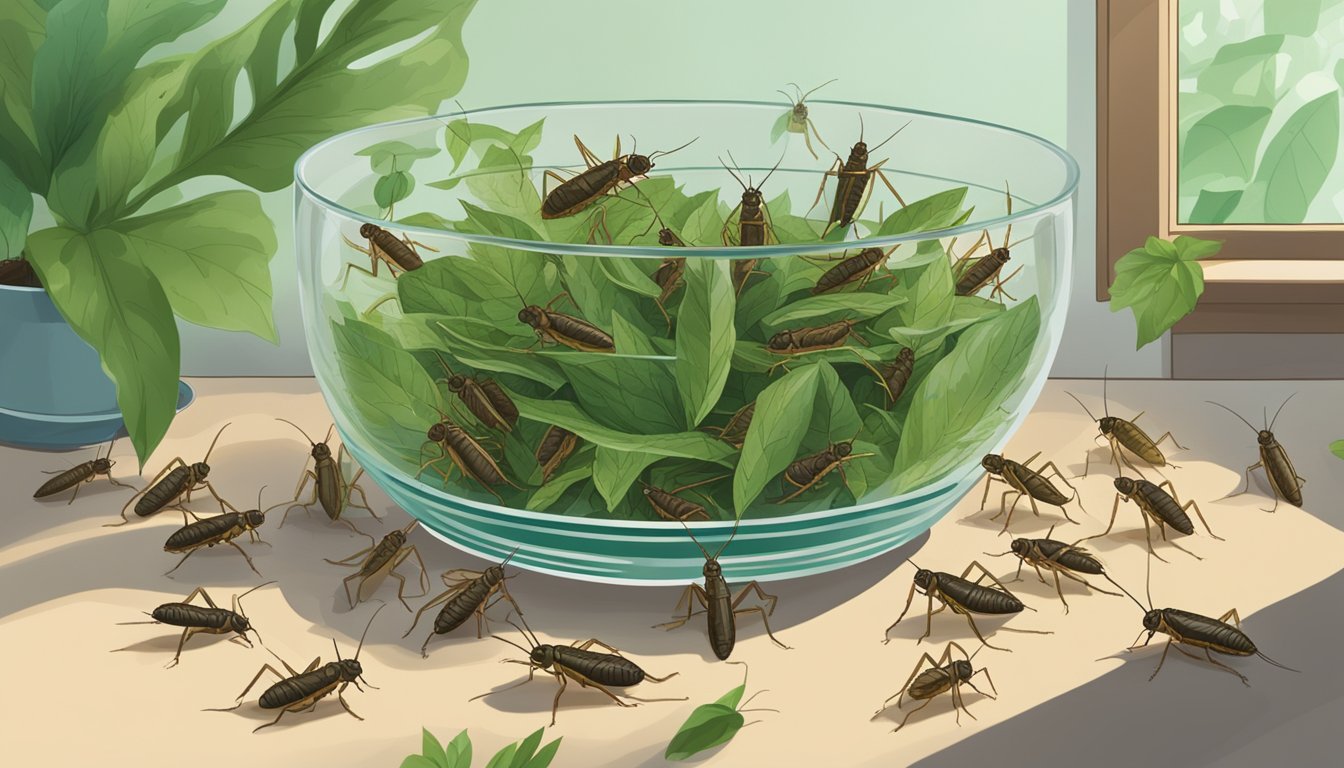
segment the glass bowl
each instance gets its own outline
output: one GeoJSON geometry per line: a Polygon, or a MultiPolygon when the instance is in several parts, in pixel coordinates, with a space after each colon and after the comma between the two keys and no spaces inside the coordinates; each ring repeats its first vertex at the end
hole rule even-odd
{"type": "Polygon", "coordinates": [[[1077,163],[1043,139],[1001,126],[905,109],[817,100],[802,122],[782,103],[664,101],[521,105],[385,124],[342,134],[314,146],[296,163],[296,246],[308,348],[318,382],[349,453],[389,496],[439,538],[480,557],[575,579],[626,584],[681,584],[699,578],[705,559],[688,531],[712,554],[733,537],[720,560],[729,579],[772,580],[825,572],[878,556],[921,534],[952,507],[981,476],[980,457],[1003,447],[1036,401],[1061,338],[1070,279],[1077,163]],[[556,213],[605,187],[590,182],[608,171],[629,178],[570,216],[542,217],[541,199],[556,213]],[[844,180],[859,204],[848,226],[832,215],[837,184],[844,180]],[[768,230],[737,211],[747,186],[760,189],[768,230]],[[860,177],[839,170],[861,136],[871,154],[860,177]],[[556,463],[539,444],[573,434],[573,448],[556,463]],[[880,382],[901,379],[900,348],[914,353],[904,393],[880,382]],[[995,264],[990,251],[1006,245],[1009,260],[995,264]],[[741,245],[763,230],[767,244],[741,245]]]}

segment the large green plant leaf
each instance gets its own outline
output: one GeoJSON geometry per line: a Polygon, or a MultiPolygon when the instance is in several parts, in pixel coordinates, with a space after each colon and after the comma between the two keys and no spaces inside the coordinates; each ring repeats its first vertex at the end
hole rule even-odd
{"type": "Polygon", "coordinates": [[[250,332],[268,341],[277,342],[272,312],[272,293],[269,262],[276,249],[275,229],[262,210],[259,197],[251,191],[234,191],[217,193],[147,215],[119,221],[110,228],[125,236],[131,257],[137,259],[159,278],[175,313],[190,322],[209,327],[250,332]]]}
{"type": "Polygon", "coordinates": [[[32,212],[32,195],[24,184],[11,170],[5,162],[0,161],[0,260],[18,258],[23,250],[32,212]]]}
{"type": "Polygon", "coordinates": [[[733,482],[733,501],[738,518],[763,491],[767,483],[797,458],[797,451],[808,431],[811,414],[820,378],[818,366],[809,365],[795,369],[764,389],[756,400],[755,412],[746,436],[733,482]]]}
{"type": "MultiPolygon", "coordinates": [[[[224,6],[226,0],[64,0],[53,7],[45,18],[45,38],[37,49],[32,63],[33,123],[39,149],[48,169],[84,163],[104,120],[120,96],[125,81],[145,53],[157,44],[168,42],[206,22],[224,6]]],[[[92,200],[84,200],[72,194],[67,195],[68,207],[58,206],[58,200],[52,200],[52,210],[60,215],[83,221],[88,211],[79,209],[92,200]]]]}
{"type": "Polygon", "coordinates": [[[179,340],[169,301],[154,274],[129,255],[130,245],[122,233],[100,229],[86,235],[60,227],[37,231],[28,240],[28,253],[49,295],[74,330],[100,354],[104,370],[116,385],[118,402],[141,467],[160,442],[175,414],[179,371],[179,340]]]}
{"type": "Polygon", "coordinates": [[[660,455],[644,452],[619,450],[598,446],[592,468],[593,482],[607,504],[608,511],[615,511],[624,499],[631,486],[648,466],[662,458],[660,455]]]}
{"type": "Polygon", "coordinates": [[[684,427],[672,360],[625,357],[607,353],[579,352],[567,349],[537,353],[558,364],[571,384],[579,403],[600,421],[620,430],[633,433],[654,434],[678,431],[684,427]]]}
{"type": "Polygon", "coordinates": [[[203,175],[225,175],[263,191],[279,190],[291,183],[293,162],[308,147],[340,131],[372,123],[429,114],[461,87],[466,75],[466,55],[461,43],[461,27],[475,0],[356,0],[343,12],[321,44],[317,44],[317,29],[332,0],[280,0],[235,34],[215,42],[193,56],[192,72],[171,114],[172,120],[191,109],[179,155],[171,172],[154,183],[135,203],[188,178],[203,175]],[[239,73],[246,70],[254,99],[249,113],[237,120],[231,95],[239,73]],[[276,68],[291,19],[295,28],[295,68],[282,76],[276,68]],[[388,50],[416,37],[413,45],[389,58],[388,50]]]}
{"type": "Polygon", "coordinates": [[[938,477],[965,460],[967,451],[974,450],[1000,420],[993,417],[993,412],[1005,404],[1005,398],[1019,386],[1039,331],[1040,317],[1038,302],[1034,296],[1010,309],[965,331],[951,352],[937,364],[915,392],[896,455],[897,486],[900,491],[914,489],[938,477]]]}
{"type": "Polygon", "coordinates": [[[1116,264],[1116,278],[1111,288],[1111,312],[1130,307],[1134,313],[1138,330],[1137,348],[1141,348],[1162,335],[1193,309],[1203,290],[1203,271],[1197,260],[1217,254],[1222,242],[1202,240],[1180,235],[1173,243],[1150,236],[1144,247],[1125,254],[1116,264]]]}
{"type": "Polygon", "coordinates": [[[1321,190],[1333,167],[1337,156],[1340,133],[1340,96],[1336,89],[1304,105],[1287,120],[1267,146],[1255,175],[1251,193],[1245,196],[1235,215],[1235,220],[1259,223],[1300,223],[1304,221],[1312,202],[1321,190]]]}
{"type": "Polygon", "coordinates": [[[940,229],[952,226],[966,215],[961,207],[969,190],[965,186],[937,193],[926,198],[914,201],[890,214],[882,223],[875,235],[882,236],[940,229]]]}
{"type": "Polygon", "coordinates": [[[1220,190],[1209,188],[1201,189],[1197,199],[1187,218],[1186,223],[1195,224],[1220,224],[1226,222],[1234,212],[1244,194],[1245,189],[1234,189],[1220,190]]]}
{"type": "Polygon", "coordinates": [[[32,72],[35,53],[45,37],[46,10],[34,0],[7,0],[0,4],[0,52],[0,163],[7,164],[30,190],[44,190],[46,185],[45,167],[39,155],[32,113],[32,72]]]}
{"type": "Polygon", "coordinates": [[[734,319],[735,296],[728,264],[720,260],[690,259],[685,266],[685,288],[678,314],[675,374],[687,425],[694,428],[708,415],[721,394],[731,368],[732,353],[736,338],[734,319]]]}
{"type": "Polygon", "coordinates": [[[545,424],[559,426],[598,446],[619,450],[645,452],[668,457],[688,458],[731,466],[735,452],[732,447],[703,432],[688,432],[652,435],[625,433],[600,424],[573,403],[565,400],[542,400],[515,394],[513,399],[523,417],[545,424]]]}

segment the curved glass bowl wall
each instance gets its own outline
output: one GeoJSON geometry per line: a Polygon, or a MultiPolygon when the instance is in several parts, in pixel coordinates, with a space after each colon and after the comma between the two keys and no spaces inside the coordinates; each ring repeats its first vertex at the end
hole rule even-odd
{"type": "MultiPolygon", "coordinates": [[[[815,159],[798,132],[778,131],[786,105],[727,102],[630,102],[515,106],[376,126],[333,137],[304,154],[297,166],[296,239],[308,347],[318,381],[345,445],[375,483],[431,532],[461,549],[497,562],[511,553],[518,567],[579,579],[617,583],[679,584],[699,578],[704,559],[678,523],[657,518],[639,487],[678,460],[654,456],[653,470],[611,485],[624,460],[647,464],[604,434],[585,434],[575,455],[591,465],[600,449],[605,494],[629,486],[621,520],[608,518],[606,496],[585,477],[539,512],[526,509],[541,487],[533,454],[551,398],[575,399],[564,377],[542,386],[514,363],[541,361],[564,376],[567,362],[601,356],[548,345],[525,352],[479,354],[483,338],[522,350],[536,336],[515,314],[522,304],[544,305],[567,286],[583,306],[618,293],[641,307],[615,332],[600,311],[589,319],[617,337],[617,357],[639,352],[666,377],[675,400],[680,374],[675,332],[660,326],[649,285],[662,259],[678,255],[730,275],[734,259],[758,258],[766,275],[751,277],[736,300],[738,325],[755,286],[785,279],[787,263],[816,276],[861,247],[896,248],[888,263],[897,276],[877,272],[869,284],[840,291],[910,291],[921,273],[908,265],[961,254],[986,230],[997,248],[1012,225],[1011,259],[1002,276],[1021,266],[996,302],[1039,314],[1039,329],[1009,362],[989,353],[983,369],[943,372],[944,380],[1000,376],[989,412],[914,476],[886,458],[899,452],[897,433],[858,435],[855,452],[878,445],[886,464],[836,474],[784,506],[772,502],[790,489],[774,476],[747,509],[732,545],[721,560],[729,578],[770,580],[830,571],[880,555],[923,533],[981,477],[979,456],[1000,450],[1023,420],[1042,388],[1062,333],[1072,250],[1076,163],[1055,145],[1012,129],[939,115],[875,106],[816,101],[809,103],[811,120],[831,148],[844,154],[862,130],[870,146],[903,129],[871,156],[907,204],[966,187],[951,217],[911,210],[935,228],[875,237],[876,223],[901,207],[877,176],[857,228],[841,242],[724,247],[717,227],[675,254],[653,241],[660,226],[630,228],[608,245],[605,227],[621,228],[651,198],[625,190],[603,223],[579,213],[576,242],[539,242],[537,210],[509,209],[539,191],[546,168],[566,177],[584,169],[574,136],[607,161],[618,130],[623,153],[686,148],[655,160],[645,185],[660,200],[656,178],[672,176],[683,197],[717,191],[719,216],[738,203],[742,190],[719,162],[729,158],[756,184],[779,164],[762,188],[773,221],[805,215],[834,156],[812,138],[815,159]],[[445,418],[464,424],[519,488],[499,486],[513,503],[505,504],[474,482],[416,470],[427,461],[445,472],[453,462],[424,437],[432,424],[445,418]],[[471,425],[461,401],[445,386],[436,353],[460,372],[496,379],[527,405],[511,433],[471,425]],[[412,242],[430,271],[372,277],[348,266],[371,267],[359,229],[370,222],[412,242]],[[414,187],[387,221],[388,182],[379,178],[408,172],[414,187]],[[526,230],[495,220],[463,224],[469,205],[532,222],[526,230]],[[487,282],[510,275],[515,306],[503,314],[487,282]],[[515,134],[544,119],[538,142],[491,140],[493,126],[515,134]],[[449,291],[437,299],[408,297],[415,285],[449,291]],[[621,349],[643,331],[654,340],[621,349]],[[423,303],[449,303],[436,318],[423,303]],[[488,268],[489,280],[472,279],[476,267],[488,268]],[[1011,183],[1012,215],[1005,204],[1005,183],[1011,183]]],[[[713,450],[725,475],[734,473],[740,453],[713,437],[737,405],[814,359],[805,355],[755,378],[736,371],[761,352],[762,342],[784,327],[873,319],[841,308],[795,321],[736,330],[741,351],[718,404],[699,422],[678,403],[662,403],[650,422],[684,419],[679,428],[648,426],[648,434],[698,434],[727,451],[713,450]]],[[[731,476],[717,506],[690,492],[683,495],[719,519],[689,524],[707,548],[717,548],[733,530],[731,476]]],[[[845,339],[846,350],[820,355],[849,382],[876,377],[858,364],[864,349],[893,349],[891,339],[845,339]]],[[[629,403],[600,408],[591,393],[575,407],[599,429],[619,420],[629,403]]],[[[855,434],[812,434],[798,451],[843,441],[855,434]]],[[[830,176],[822,202],[809,214],[824,225],[836,184],[830,176]]],[[[587,315],[562,299],[553,309],[582,318],[587,315]]],[[[953,322],[947,345],[960,344],[965,332],[953,322]]],[[[665,303],[677,319],[682,286],[665,303]]],[[[914,389],[902,398],[936,399],[939,394],[914,389]]],[[[787,290],[808,299],[808,285],[794,281],[787,290]]],[[[882,405],[856,404],[861,419],[882,405]]],[[[643,446],[657,454],[673,441],[643,446]]],[[[631,383],[613,401],[640,388],[631,383]]]]}

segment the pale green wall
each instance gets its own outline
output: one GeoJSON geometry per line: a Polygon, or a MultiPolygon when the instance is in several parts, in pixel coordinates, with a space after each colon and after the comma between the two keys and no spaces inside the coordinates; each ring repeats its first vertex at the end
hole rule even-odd
{"type": "MultiPolygon", "coordinates": [[[[1138,358],[1132,354],[1132,320],[1111,314],[1091,297],[1094,231],[1093,198],[1093,3],[1082,0],[774,0],[683,0],[481,0],[463,32],[471,63],[467,84],[457,98],[468,108],[534,101],[639,98],[770,98],[790,80],[807,88],[836,76],[841,79],[817,95],[835,99],[887,103],[995,121],[1042,135],[1072,150],[1084,167],[1084,196],[1080,199],[1079,246],[1070,330],[1054,372],[1059,375],[1099,375],[1103,361],[1110,358],[1112,375],[1158,375],[1160,349],[1138,358]]],[[[190,328],[184,330],[184,371],[199,374],[306,374],[291,257],[287,248],[275,260],[277,316],[283,347],[276,349],[247,337],[190,328]]],[[[269,198],[267,209],[280,226],[282,245],[290,241],[290,195],[281,192],[269,198]]],[[[235,26],[268,0],[234,0],[213,28],[235,26]]]]}

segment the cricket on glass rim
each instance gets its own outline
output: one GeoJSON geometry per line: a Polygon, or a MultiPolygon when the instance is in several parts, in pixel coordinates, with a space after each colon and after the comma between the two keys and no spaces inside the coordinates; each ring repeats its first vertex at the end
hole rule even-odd
{"type": "Polygon", "coordinates": [[[776,638],[769,626],[768,616],[772,614],[777,602],[777,597],[765,593],[756,580],[744,584],[735,598],[719,564],[719,557],[735,537],[740,523],[740,519],[734,523],[731,535],[711,556],[684,521],[680,522],[705,559],[703,569],[704,587],[694,583],[687,586],[673,611],[678,613],[685,602],[686,616],[654,627],[669,630],[685,625],[692,616],[693,600],[700,603],[706,614],[710,645],[716,657],[721,660],[729,659],[736,642],[736,615],[754,612],[760,613],[767,634],[774,643],[785,649],[790,648],[776,638]],[[766,604],[745,608],[738,607],[752,591],[766,604]]]}
{"type": "Polygon", "coordinates": [[[1272,431],[1280,412],[1295,393],[1284,400],[1272,419],[1266,418],[1266,427],[1258,430],[1239,414],[1226,406],[1212,401],[1205,401],[1233,414],[1256,433],[1260,461],[1247,467],[1245,471],[1245,488],[1228,496],[1235,496],[1248,491],[1252,470],[1259,468],[1264,470],[1275,498],[1273,507],[1264,511],[1274,513],[1281,499],[1299,508],[1303,504],[1302,487],[1306,483],[1306,479],[1298,475],[1285,449],[1278,441],[1272,431]]]}
{"type": "Polygon", "coordinates": [[[257,703],[264,710],[280,710],[275,719],[253,729],[253,733],[278,723],[286,712],[314,711],[320,700],[333,693],[345,711],[358,720],[365,719],[353,711],[343,697],[344,690],[351,684],[363,693],[360,681],[372,688],[377,689],[363,679],[363,668],[358,659],[369,629],[377,615],[386,605],[380,605],[373,613],[361,636],[355,655],[348,659],[341,658],[339,648],[333,637],[336,660],[320,666],[320,656],[313,659],[302,672],[297,671],[274,652],[267,649],[286,670],[289,674],[282,674],[268,663],[263,665],[245,689],[239,694],[233,707],[203,710],[208,711],[232,711],[241,706],[242,700],[268,670],[280,681],[267,688],[261,695],[257,703]]]}
{"type": "Polygon", "coordinates": [[[837,154],[831,168],[824,173],[815,198],[809,212],[821,201],[829,177],[836,177],[836,190],[827,224],[821,234],[823,238],[834,229],[847,227],[854,222],[862,211],[872,193],[874,176],[880,179],[904,209],[906,203],[882,170],[887,161],[883,160],[872,166],[868,165],[870,153],[875,152],[911,124],[907,123],[870,150],[863,139],[863,119],[860,113],[860,138],[852,147],[848,159],[843,159],[837,154]]]}
{"type": "Polygon", "coordinates": [[[646,176],[655,166],[654,159],[661,155],[670,155],[695,142],[696,138],[670,151],[656,151],[647,156],[638,154],[633,148],[630,154],[622,155],[619,134],[617,138],[612,160],[600,161],[575,134],[574,141],[587,167],[584,171],[566,179],[553,170],[545,170],[543,177],[541,219],[553,219],[573,215],[582,211],[611,192],[625,186],[634,186],[637,180],[646,176]],[[547,181],[555,181],[559,185],[547,191],[547,181]]]}
{"type": "Polygon", "coordinates": [[[896,707],[900,710],[902,700],[905,696],[925,702],[906,713],[899,724],[891,732],[896,732],[905,726],[911,716],[928,706],[938,695],[946,692],[950,694],[957,722],[960,726],[960,714],[963,710],[971,719],[976,719],[964,702],[960,689],[962,685],[968,685],[985,698],[996,699],[997,691],[987,668],[973,669],[972,660],[987,645],[983,645],[973,654],[967,655],[965,650],[957,642],[949,642],[937,660],[926,652],[922,656],[898,693],[888,698],[871,719],[875,719],[890,707],[892,699],[896,699],[896,707]],[[995,695],[985,693],[975,686],[970,678],[983,672],[995,695]],[[955,659],[952,653],[954,649],[962,654],[960,659],[955,659]],[[928,668],[921,673],[926,664],[928,668]]]}
{"type": "Polygon", "coordinates": [[[343,519],[342,514],[349,509],[364,509],[377,520],[381,519],[369,505],[363,489],[357,482],[364,472],[360,467],[347,483],[342,467],[346,445],[341,444],[334,458],[329,445],[335,426],[331,426],[322,442],[313,441],[300,426],[283,418],[276,419],[293,427],[311,444],[310,457],[313,462],[313,468],[308,470],[306,462],[293,496],[277,527],[283,527],[290,512],[296,508],[301,508],[310,513],[312,505],[319,504],[332,522],[342,523],[358,534],[373,541],[373,537],[361,531],[348,520],[343,519]],[[301,501],[303,490],[310,481],[313,485],[312,496],[306,501],[301,501]],[[357,491],[362,502],[356,505],[352,499],[357,491]]]}
{"type": "MultiPolygon", "coordinates": [[[[568,646],[541,643],[520,614],[521,627],[513,623],[510,615],[505,621],[517,629],[532,648],[526,648],[498,635],[493,636],[527,654],[527,660],[508,659],[504,662],[529,666],[528,679],[501,689],[487,692],[471,698],[473,700],[521,686],[533,680],[536,671],[540,669],[554,676],[559,685],[553,704],[551,726],[555,725],[560,699],[570,679],[585,688],[590,687],[600,691],[621,707],[636,707],[611,691],[612,687],[629,688],[642,682],[661,683],[679,674],[675,672],[663,677],[656,677],[649,674],[634,662],[624,657],[619,650],[595,638],[568,646]],[[589,650],[595,645],[611,652],[607,653],[589,650]]],[[[686,701],[685,697],[678,699],[640,699],[624,693],[626,699],[647,703],[662,701],[686,701]]]]}
{"type": "Polygon", "coordinates": [[[183,512],[184,524],[189,513],[181,504],[190,502],[192,491],[204,488],[219,502],[222,513],[227,508],[236,512],[216,491],[207,479],[210,472],[209,457],[219,438],[230,423],[226,424],[219,429],[201,461],[189,465],[180,457],[174,457],[143,490],[132,496],[121,511],[122,522],[109,524],[103,527],[117,527],[129,523],[126,513],[133,500],[135,514],[140,517],[148,517],[164,509],[173,508],[183,512]]]}
{"type": "MultiPolygon", "coordinates": [[[[1028,607],[982,565],[975,560],[958,576],[943,572],[936,572],[921,568],[911,562],[917,568],[903,611],[884,634],[884,643],[890,643],[890,633],[902,620],[910,608],[917,589],[927,596],[926,628],[917,643],[930,636],[932,629],[932,616],[949,607],[953,613],[964,616],[977,638],[987,647],[1007,651],[1012,650],[991,645],[983,635],[970,614],[995,615],[1019,614],[1023,609],[1036,610],[1028,607]],[[979,583],[986,578],[999,589],[985,586],[979,583]],[[981,574],[973,581],[967,579],[975,569],[981,574]],[[935,598],[941,603],[937,609],[932,608],[935,598]]],[[[1034,634],[1054,634],[1049,631],[1025,630],[1003,626],[1000,630],[1034,634]]]]}
{"type": "Polygon", "coordinates": [[[794,96],[780,89],[776,90],[792,104],[790,110],[779,117],[772,129],[772,144],[786,132],[801,134],[807,149],[814,159],[820,159],[810,142],[809,131],[829,153],[830,147],[825,143],[810,116],[806,101],[809,96],[829,84],[835,82],[839,78],[834,78],[805,92],[796,84],[791,82],[786,84],[794,89],[794,96]]]}
{"type": "Polygon", "coordinates": [[[250,631],[255,634],[261,643],[261,636],[242,609],[242,598],[263,587],[278,582],[269,581],[232,597],[231,609],[218,608],[204,587],[197,587],[182,601],[161,604],[148,614],[154,621],[122,622],[118,625],[167,625],[184,628],[174,656],[167,668],[177,666],[186,641],[196,634],[236,634],[228,642],[239,641],[251,649],[253,645],[246,633],[250,631]],[[205,606],[193,604],[192,600],[199,596],[206,602],[205,606]]]}
{"type": "Polygon", "coordinates": [[[402,637],[408,637],[424,613],[440,603],[442,607],[435,618],[433,628],[421,648],[422,658],[428,658],[427,646],[436,635],[446,635],[464,624],[470,617],[475,616],[477,625],[477,639],[481,638],[487,610],[501,599],[506,599],[521,616],[522,611],[508,590],[506,582],[508,578],[503,570],[517,552],[516,547],[500,564],[490,566],[480,573],[461,568],[444,572],[440,577],[449,590],[424,604],[416,614],[412,625],[402,637]]]}

